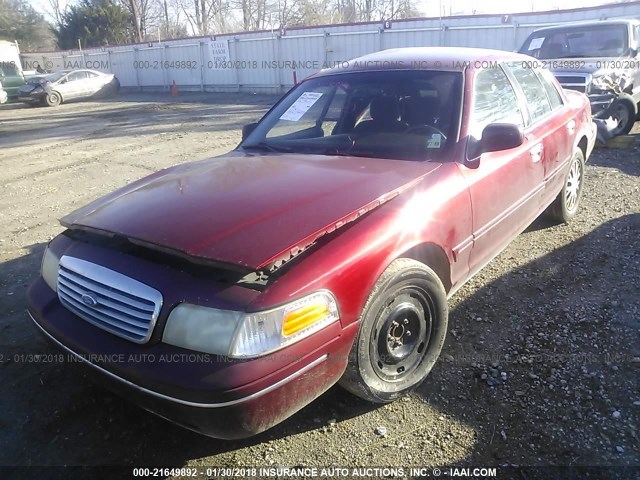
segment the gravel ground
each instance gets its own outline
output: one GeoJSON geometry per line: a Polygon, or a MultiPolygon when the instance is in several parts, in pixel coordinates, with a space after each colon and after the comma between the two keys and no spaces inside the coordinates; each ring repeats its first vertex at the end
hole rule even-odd
{"type": "Polygon", "coordinates": [[[70,365],[40,361],[35,356],[54,352],[30,324],[25,311],[25,289],[37,274],[45,243],[62,230],[55,219],[88,201],[151,172],[173,164],[205,158],[231,149],[239,140],[240,126],[260,117],[275,97],[221,94],[184,96],[178,101],[136,94],[109,101],[70,104],[54,109],[0,106],[0,379],[3,391],[0,412],[0,465],[32,465],[315,466],[586,465],[640,466],[640,345],[638,338],[640,306],[640,145],[628,150],[596,149],[587,166],[585,194],[581,211],[570,226],[551,226],[539,220],[452,298],[449,335],[443,356],[424,385],[411,396],[386,406],[370,405],[335,387],[286,422],[259,436],[245,441],[217,441],[181,429],[89,383],[70,365]]]}

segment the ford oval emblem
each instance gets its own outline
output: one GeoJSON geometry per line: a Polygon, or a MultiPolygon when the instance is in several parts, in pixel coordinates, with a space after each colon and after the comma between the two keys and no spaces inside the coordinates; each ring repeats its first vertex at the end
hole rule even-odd
{"type": "Polygon", "coordinates": [[[98,304],[98,300],[95,295],[94,295],[90,293],[87,293],[82,295],[81,300],[85,305],[90,307],[94,307],[98,304]]]}

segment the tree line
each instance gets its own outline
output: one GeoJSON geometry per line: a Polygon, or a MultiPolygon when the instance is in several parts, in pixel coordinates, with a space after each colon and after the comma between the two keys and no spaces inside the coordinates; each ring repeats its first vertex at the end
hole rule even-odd
{"type": "Polygon", "coordinates": [[[28,4],[26,0],[0,0],[0,39],[17,40],[23,51],[57,48],[62,49],[78,49],[78,40],[84,48],[177,38],[193,35],[212,35],[231,32],[262,30],[352,22],[391,20],[421,16],[416,6],[418,0],[78,0],[64,6],[60,0],[48,0],[48,20],[28,4]]]}

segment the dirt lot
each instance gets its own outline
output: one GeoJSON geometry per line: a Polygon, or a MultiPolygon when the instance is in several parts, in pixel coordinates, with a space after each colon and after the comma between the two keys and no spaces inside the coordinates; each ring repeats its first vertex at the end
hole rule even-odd
{"type": "MultiPolygon", "coordinates": [[[[422,387],[410,397],[386,406],[369,405],[335,388],[278,427],[247,441],[220,441],[203,437],[173,425],[88,383],[70,365],[40,362],[27,356],[54,352],[31,326],[25,311],[25,289],[38,272],[42,252],[47,241],[62,230],[56,218],[128,182],[170,165],[219,154],[237,145],[241,125],[258,118],[275,99],[271,97],[210,94],[179,97],[178,101],[156,96],[123,96],[116,100],[64,105],[55,109],[0,106],[0,424],[0,465],[167,465],[344,466],[553,465],[640,466],[640,341],[640,144],[629,150],[597,149],[587,166],[587,187],[581,212],[570,226],[550,226],[539,220],[453,298],[449,334],[443,357],[422,387]],[[376,434],[377,427],[386,427],[386,437],[376,434]]],[[[607,474],[609,478],[628,475],[618,469],[607,474]]]]}

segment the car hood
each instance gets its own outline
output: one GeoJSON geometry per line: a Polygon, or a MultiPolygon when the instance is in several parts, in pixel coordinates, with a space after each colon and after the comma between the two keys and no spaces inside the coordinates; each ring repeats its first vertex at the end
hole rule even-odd
{"type": "Polygon", "coordinates": [[[22,92],[29,92],[39,86],[43,86],[44,88],[44,85],[38,84],[33,84],[27,83],[22,85],[21,85],[19,90],[22,92]]]}
{"type": "Polygon", "coordinates": [[[390,200],[441,165],[434,163],[338,156],[294,155],[245,155],[238,151],[224,156],[171,168],[149,176],[101,198],[61,219],[63,225],[72,229],[83,229],[124,236],[130,240],[151,247],[180,252],[189,256],[256,270],[287,260],[306,248],[322,235],[341,227],[390,200]]]}

